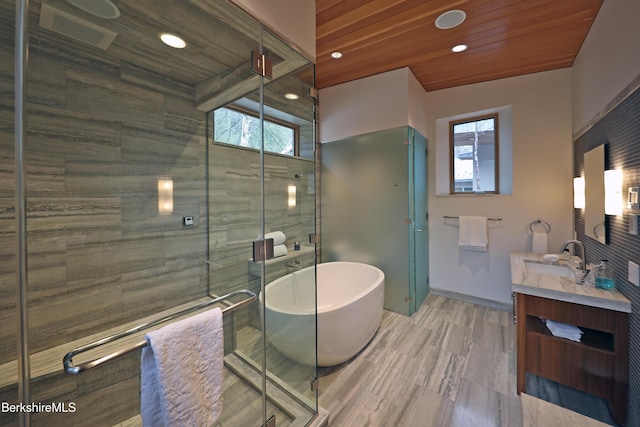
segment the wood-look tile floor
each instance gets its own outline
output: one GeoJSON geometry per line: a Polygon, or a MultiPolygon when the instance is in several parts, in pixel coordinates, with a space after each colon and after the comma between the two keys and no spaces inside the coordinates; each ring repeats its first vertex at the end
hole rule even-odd
{"type": "Polygon", "coordinates": [[[336,367],[320,368],[320,406],[329,411],[329,425],[354,427],[375,426],[411,427],[444,426],[523,426],[520,400],[516,393],[515,358],[515,326],[512,322],[510,313],[430,294],[417,313],[410,317],[385,311],[380,329],[366,348],[351,361],[336,367]]]}
{"type": "MultiPolygon", "coordinates": [[[[380,328],[370,343],[352,360],[338,366],[319,369],[319,405],[329,412],[329,426],[334,427],[459,427],[479,426],[523,427],[521,400],[516,393],[515,356],[516,329],[510,313],[431,294],[412,318],[385,310],[380,328]]],[[[246,427],[257,423],[246,421],[259,418],[246,412],[260,413],[261,396],[249,385],[230,373],[225,378],[225,408],[218,426],[246,427]]],[[[608,422],[608,416],[598,415],[607,411],[605,403],[585,394],[570,396],[575,390],[564,391],[556,383],[528,376],[528,389],[540,398],[560,404],[567,399],[576,404],[574,410],[608,422]]],[[[259,332],[245,331],[242,336],[248,350],[258,345],[255,341],[259,332]]],[[[141,426],[140,416],[118,425],[124,427],[141,426]]],[[[286,415],[278,414],[278,425],[293,425],[286,415]]],[[[529,421],[528,425],[548,427],[529,421]]]]}

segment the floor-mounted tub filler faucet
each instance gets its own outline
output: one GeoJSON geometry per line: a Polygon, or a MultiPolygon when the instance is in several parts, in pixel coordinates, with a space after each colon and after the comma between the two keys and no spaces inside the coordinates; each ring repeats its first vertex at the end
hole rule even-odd
{"type": "Polygon", "coordinates": [[[581,258],[581,263],[580,268],[583,272],[587,272],[586,250],[584,245],[582,241],[576,240],[569,240],[564,242],[560,250],[560,254],[562,254],[566,251],[568,252],[568,246],[574,244],[574,254],[575,252],[575,247],[580,247],[580,253],[579,257],[581,258]]]}

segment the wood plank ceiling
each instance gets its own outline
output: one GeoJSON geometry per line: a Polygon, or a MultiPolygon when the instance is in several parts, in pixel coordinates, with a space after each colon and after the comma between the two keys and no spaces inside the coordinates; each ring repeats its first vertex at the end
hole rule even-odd
{"type": "Polygon", "coordinates": [[[424,88],[429,91],[572,66],[575,58],[603,1],[594,0],[316,0],[316,58],[317,88],[323,88],[408,66],[424,88]],[[466,20],[454,29],[442,30],[435,27],[435,20],[442,12],[458,8],[466,13],[466,20]],[[452,53],[451,47],[465,43],[469,49],[460,53],[452,53]],[[344,54],[341,59],[333,59],[330,54],[338,50],[344,54]]]}

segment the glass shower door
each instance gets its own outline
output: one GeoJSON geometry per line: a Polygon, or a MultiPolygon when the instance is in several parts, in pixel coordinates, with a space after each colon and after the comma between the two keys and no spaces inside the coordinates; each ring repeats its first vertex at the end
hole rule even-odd
{"type": "Polygon", "coordinates": [[[315,66],[272,34],[264,32],[264,51],[273,63],[273,80],[265,81],[264,94],[264,219],[265,233],[276,233],[274,257],[265,263],[264,329],[266,349],[267,398],[279,396],[292,410],[291,425],[305,426],[317,411],[317,392],[313,385],[316,374],[316,258],[315,243],[310,242],[309,235],[314,235],[316,223],[315,164],[315,101],[311,94],[315,79],[315,66]]]}
{"type": "MultiPolygon", "coordinates": [[[[212,114],[212,143],[208,145],[210,292],[217,294],[245,286],[260,296],[258,303],[251,305],[245,313],[233,316],[225,339],[229,347],[224,363],[255,390],[261,390],[264,398],[259,408],[265,422],[274,416],[278,424],[305,426],[317,411],[317,392],[310,387],[316,367],[315,262],[315,245],[308,244],[308,235],[315,233],[315,218],[314,99],[308,95],[314,83],[314,65],[270,33],[263,32],[260,62],[267,65],[267,75],[255,74],[261,85],[258,89],[215,109],[212,114]],[[271,283],[288,274],[300,272],[307,267],[299,287],[295,289],[295,297],[309,305],[301,317],[285,319],[273,309],[273,295],[268,289],[271,283]],[[263,241],[274,236],[274,257],[270,257],[270,246],[263,241]],[[304,355],[303,360],[296,360],[296,355],[288,352],[289,347],[304,355]],[[266,258],[252,250],[254,244],[267,254],[266,258]]],[[[259,406],[249,402],[246,409],[241,408],[241,403],[247,403],[242,393],[232,398],[239,403],[234,412],[250,412],[259,406]]],[[[242,391],[242,381],[233,387],[242,391]]],[[[251,394],[251,390],[244,390],[245,395],[251,394]]]]}
{"type": "Polygon", "coordinates": [[[413,128],[409,128],[409,141],[411,141],[409,153],[409,186],[410,210],[412,225],[410,232],[410,267],[412,302],[411,313],[418,310],[426,298],[429,292],[429,286],[428,277],[429,273],[428,254],[428,219],[427,196],[427,139],[413,128]]]}
{"type": "MultiPolygon", "coordinates": [[[[216,297],[247,286],[233,277],[232,268],[221,269],[208,263],[207,178],[207,113],[225,99],[235,99],[260,84],[250,66],[251,51],[260,49],[261,24],[229,2],[180,2],[169,8],[163,1],[114,2],[119,10],[107,17],[75,7],[71,2],[30,2],[29,100],[27,141],[29,265],[29,299],[32,401],[73,403],[75,411],[32,414],[32,425],[116,425],[124,421],[133,426],[140,423],[140,351],[134,351],[74,377],[61,371],[61,361],[66,352],[109,335],[210,300],[210,275],[225,276],[234,289],[218,289],[216,297]],[[165,31],[185,39],[182,49],[167,45],[158,37],[165,31]],[[97,31],[109,37],[96,45],[97,31]]],[[[242,382],[231,370],[224,368],[223,413],[218,421],[224,425],[262,425],[262,390],[237,389],[242,382]]],[[[95,357],[131,347],[130,337],[101,348],[95,357]]],[[[248,311],[248,307],[224,315],[225,332],[248,311]]],[[[245,280],[248,256],[244,254],[238,270],[245,280]]],[[[232,256],[238,235],[229,235],[232,256]]],[[[77,363],[91,358],[86,354],[75,359],[77,363]]],[[[232,200],[225,200],[227,210],[234,206],[232,200]]]]}

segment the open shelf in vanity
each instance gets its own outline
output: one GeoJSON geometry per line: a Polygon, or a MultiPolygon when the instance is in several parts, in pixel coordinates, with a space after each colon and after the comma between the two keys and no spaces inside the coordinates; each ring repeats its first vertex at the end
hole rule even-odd
{"type": "Polygon", "coordinates": [[[512,277],[517,325],[517,393],[526,392],[525,373],[531,373],[603,398],[607,401],[616,422],[625,426],[628,397],[628,359],[630,302],[618,292],[614,293],[567,282],[568,279],[555,276],[523,274],[518,262],[523,260],[524,254],[516,254],[512,254],[512,277]],[[540,318],[553,320],[577,326],[584,332],[579,342],[553,336],[540,318]]]}
{"type": "Polygon", "coordinates": [[[517,317],[526,321],[518,322],[518,393],[525,391],[525,372],[528,372],[567,385],[605,399],[609,402],[613,414],[618,422],[625,417],[620,412],[626,412],[628,363],[628,314],[599,308],[517,293],[516,299],[517,317]],[[584,330],[583,339],[579,342],[553,336],[539,318],[541,317],[575,325],[584,330]],[[623,405],[622,409],[615,409],[619,405],[623,405]]]}
{"type": "MultiPolygon", "coordinates": [[[[580,348],[584,347],[588,350],[598,351],[605,355],[614,353],[614,334],[590,328],[581,327],[583,334],[580,342],[568,341],[563,338],[561,342],[565,343],[571,348],[572,345],[580,348]]],[[[527,315],[527,320],[526,331],[534,336],[540,335],[539,340],[549,339],[553,341],[561,338],[554,337],[541,319],[536,316],[527,315]]]]}

